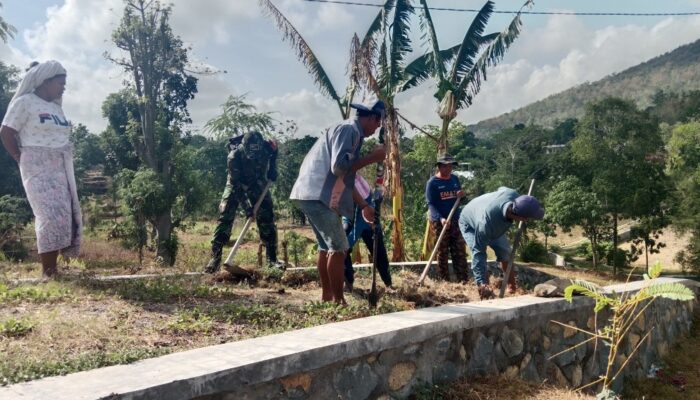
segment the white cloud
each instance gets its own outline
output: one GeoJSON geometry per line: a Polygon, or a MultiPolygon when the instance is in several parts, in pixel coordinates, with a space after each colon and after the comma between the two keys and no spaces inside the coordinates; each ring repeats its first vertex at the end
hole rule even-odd
{"type": "MultiPolygon", "coordinates": [[[[175,0],[172,21],[174,31],[194,48],[192,57],[231,73],[212,77],[200,77],[199,92],[190,107],[195,126],[200,126],[219,112],[219,107],[230,94],[250,91],[249,100],[262,110],[279,112],[279,119],[294,118],[301,134],[315,134],[339,120],[339,113],[334,103],[320,95],[286,43],[282,43],[272,21],[262,17],[256,0],[221,1],[217,0],[175,0]]],[[[592,28],[585,19],[573,16],[550,16],[542,27],[531,28],[526,24],[522,35],[510,50],[502,64],[490,70],[482,91],[471,108],[460,112],[458,119],[470,123],[506,112],[583,82],[597,80],[697,39],[700,34],[700,18],[694,17],[664,19],[652,26],[630,24],[592,28]]],[[[87,124],[92,131],[99,132],[106,124],[101,115],[101,104],[106,96],[122,87],[123,71],[103,58],[103,51],[115,51],[109,37],[122,16],[123,0],[65,0],[64,5],[48,8],[45,23],[23,30],[20,36],[26,46],[26,53],[11,45],[0,44],[0,60],[23,68],[32,60],[59,59],[70,71],[65,103],[67,116],[74,121],[87,124]]],[[[304,2],[300,0],[274,0],[309,41],[334,81],[343,85],[347,46],[353,32],[361,33],[374,10],[304,2]]],[[[418,124],[436,123],[434,87],[428,84],[397,97],[397,104],[403,114],[418,124]]],[[[452,32],[465,30],[463,18],[440,25],[443,31],[452,32]]]]}
{"type": "Polygon", "coordinates": [[[260,98],[250,99],[250,102],[256,106],[260,111],[271,111],[276,113],[272,116],[279,121],[290,119],[295,121],[299,128],[298,135],[302,136],[307,135],[315,136],[335,123],[339,122],[342,118],[337,105],[317,92],[304,89],[300,91],[264,99],[260,98]]]}

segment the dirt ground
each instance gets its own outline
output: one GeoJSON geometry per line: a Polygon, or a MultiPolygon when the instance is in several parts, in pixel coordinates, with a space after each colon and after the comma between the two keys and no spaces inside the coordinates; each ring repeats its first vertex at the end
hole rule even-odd
{"type": "MultiPolygon", "coordinates": [[[[201,271],[208,258],[211,227],[197,224],[179,237],[182,244],[176,265],[170,268],[149,260],[139,265],[137,253],[106,240],[99,232],[87,235],[81,259],[61,262],[61,277],[55,281],[18,284],[16,279],[40,277],[40,265],[32,259],[19,263],[0,263],[0,355],[0,385],[134,361],[164,354],[371,315],[453,303],[475,302],[479,300],[475,285],[428,280],[424,286],[416,286],[420,268],[392,268],[394,288],[388,289],[379,281],[380,307],[371,310],[367,301],[371,278],[368,269],[357,270],[354,291],[346,295],[348,304],[345,308],[320,301],[321,292],[315,270],[282,272],[265,268],[257,270],[257,281],[232,282],[205,275],[184,275],[185,272],[201,271]],[[92,277],[125,274],[157,274],[158,278],[112,281],[97,281],[92,277]]],[[[294,257],[300,266],[312,266],[316,250],[309,230],[285,227],[281,239],[294,231],[294,257]]],[[[258,257],[257,233],[253,232],[235,260],[244,267],[254,270],[258,257]]],[[[585,275],[580,276],[604,280],[605,276],[585,275]]],[[[145,253],[145,259],[152,259],[153,253],[145,253]]]]}

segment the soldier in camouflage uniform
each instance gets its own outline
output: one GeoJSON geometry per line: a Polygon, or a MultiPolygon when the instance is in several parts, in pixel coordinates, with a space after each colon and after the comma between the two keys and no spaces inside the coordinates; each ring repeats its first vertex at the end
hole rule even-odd
{"type": "MultiPolygon", "coordinates": [[[[219,207],[220,214],[212,242],[211,259],[206,267],[205,272],[214,273],[220,269],[222,250],[224,246],[229,240],[236,212],[240,205],[243,209],[247,217],[253,216],[254,205],[261,195],[268,180],[275,181],[277,177],[277,167],[276,163],[277,147],[274,141],[265,141],[260,132],[252,131],[244,134],[239,145],[234,138],[229,145],[229,153],[227,161],[228,169],[227,183],[219,207]]],[[[281,267],[277,261],[277,232],[274,220],[273,204],[269,190],[265,196],[255,217],[261,239],[266,247],[267,262],[272,266],[281,267]]]]}

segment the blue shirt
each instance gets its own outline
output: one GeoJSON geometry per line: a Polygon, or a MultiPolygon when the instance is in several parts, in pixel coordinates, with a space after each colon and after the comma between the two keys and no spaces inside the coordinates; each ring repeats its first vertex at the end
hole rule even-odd
{"type": "Polygon", "coordinates": [[[475,244],[480,248],[485,248],[489,242],[502,236],[509,230],[512,225],[513,221],[506,219],[506,213],[508,208],[519,195],[515,190],[505,187],[501,187],[495,192],[487,193],[472,200],[462,209],[459,219],[459,225],[471,228],[474,232],[475,236],[475,244]]]}
{"type": "MultiPolygon", "coordinates": [[[[432,177],[427,181],[425,192],[426,199],[430,213],[430,221],[438,221],[442,218],[447,218],[454,204],[458,197],[457,192],[461,190],[461,186],[459,180],[455,175],[451,174],[449,179],[443,179],[437,176],[432,177]]],[[[456,211],[453,216],[453,220],[458,219],[459,213],[456,211]]]]}
{"type": "Polygon", "coordinates": [[[359,157],[364,137],[361,127],[356,119],[349,119],[328,130],[318,139],[304,159],[300,169],[299,174],[290,194],[290,199],[297,200],[318,200],[342,216],[351,217],[353,213],[353,200],[352,195],[355,177],[355,172],[351,170],[352,165],[359,157]]]}

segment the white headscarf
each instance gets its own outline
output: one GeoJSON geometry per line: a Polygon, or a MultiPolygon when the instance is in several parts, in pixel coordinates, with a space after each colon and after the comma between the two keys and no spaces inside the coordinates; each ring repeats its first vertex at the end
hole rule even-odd
{"type": "MultiPolygon", "coordinates": [[[[40,63],[30,68],[30,69],[20,83],[11,101],[12,102],[21,96],[32,92],[46,80],[54,77],[58,75],[66,75],[66,70],[58,61],[50,60],[43,63],[40,63]]],[[[53,100],[53,101],[61,106],[62,98],[58,98],[53,100]]]]}

